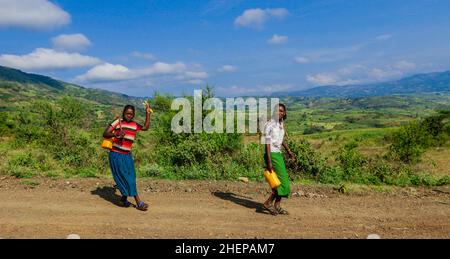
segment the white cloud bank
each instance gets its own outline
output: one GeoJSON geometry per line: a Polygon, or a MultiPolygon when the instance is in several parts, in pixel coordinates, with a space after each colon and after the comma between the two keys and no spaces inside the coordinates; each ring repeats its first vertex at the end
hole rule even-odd
{"type": "Polygon", "coordinates": [[[0,64],[6,66],[31,71],[41,71],[58,70],[81,67],[89,67],[101,63],[100,59],[94,57],[82,55],[78,53],[71,53],[43,48],[37,48],[32,53],[24,55],[12,55],[6,54],[0,55],[0,64]]]}
{"type": "Polygon", "coordinates": [[[155,56],[153,54],[149,53],[145,53],[137,51],[133,51],[131,54],[132,57],[146,60],[155,60],[155,56]]]}
{"type": "Polygon", "coordinates": [[[235,85],[228,87],[219,87],[218,90],[221,95],[226,96],[232,96],[253,95],[257,96],[264,95],[265,95],[278,92],[288,91],[293,89],[293,85],[289,84],[272,84],[270,85],[245,86],[239,86],[235,85]]]}
{"type": "Polygon", "coordinates": [[[90,41],[85,35],[81,34],[63,34],[56,37],[52,38],[53,45],[55,49],[59,50],[74,51],[79,51],[84,49],[92,45],[90,41]]]}
{"type": "Polygon", "coordinates": [[[297,57],[295,57],[294,60],[296,63],[301,64],[306,64],[310,63],[310,60],[308,58],[299,56],[297,57]]]}
{"type": "Polygon", "coordinates": [[[165,75],[173,75],[173,80],[182,81],[189,83],[200,82],[197,80],[208,78],[209,76],[206,72],[189,70],[187,66],[182,62],[172,63],[157,62],[148,67],[137,69],[131,69],[119,64],[114,64],[106,63],[98,65],[88,71],[84,74],[76,77],[74,81],[85,83],[97,83],[115,81],[120,81],[165,75]]]}
{"type": "Polygon", "coordinates": [[[217,70],[220,72],[235,72],[237,69],[238,68],[232,65],[223,65],[222,67],[217,70]]]}
{"type": "Polygon", "coordinates": [[[416,69],[416,64],[412,62],[403,60],[387,65],[382,68],[377,67],[373,68],[362,65],[357,65],[347,66],[338,70],[339,71],[332,72],[320,73],[306,76],[306,81],[316,86],[325,85],[345,85],[361,83],[365,83],[384,80],[392,79],[396,77],[400,77],[416,69]]]}
{"type": "Polygon", "coordinates": [[[276,34],[272,36],[273,37],[268,40],[269,45],[270,44],[276,45],[280,44],[283,44],[287,42],[288,41],[288,37],[287,36],[279,35],[276,34]]]}
{"type": "Polygon", "coordinates": [[[235,26],[239,27],[260,28],[271,18],[275,18],[280,20],[284,18],[289,15],[289,11],[284,8],[268,9],[262,9],[259,8],[255,9],[249,9],[245,11],[241,15],[236,18],[234,22],[235,26]]]}
{"type": "Polygon", "coordinates": [[[382,34],[384,35],[380,35],[376,37],[376,40],[381,41],[383,41],[391,39],[393,36],[392,34],[382,34]]]}
{"type": "Polygon", "coordinates": [[[70,14],[63,10],[52,2],[45,0],[0,0],[0,27],[19,27],[42,30],[56,28],[69,24],[71,20],[70,14]]]}

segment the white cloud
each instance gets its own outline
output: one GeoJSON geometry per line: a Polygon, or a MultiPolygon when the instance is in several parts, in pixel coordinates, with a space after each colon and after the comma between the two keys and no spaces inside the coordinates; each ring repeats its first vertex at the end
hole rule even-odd
{"type": "Polygon", "coordinates": [[[75,81],[80,82],[95,82],[116,81],[120,81],[130,79],[134,77],[133,72],[125,66],[120,65],[116,65],[108,63],[98,65],[91,69],[83,75],[76,77],[75,81]]]}
{"type": "Polygon", "coordinates": [[[403,74],[399,71],[388,69],[372,68],[374,69],[370,69],[368,73],[371,78],[378,80],[382,80],[390,78],[397,76],[401,76],[403,74]]]}
{"type": "Polygon", "coordinates": [[[198,69],[202,69],[203,67],[203,65],[199,63],[195,62],[193,62],[189,64],[194,68],[198,69]]]}
{"type": "MultiPolygon", "coordinates": [[[[350,59],[357,55],[361,55],[361,52],[369,47],[374,44],[380,44],[385,41],[393,37],[391,34],[383,34],[385,35],[380,35],[375,38],[376,40],[372,40],[368,41],[347,46],[316,49],[310,50],[306,52],[304,50],[302,53],[302,57],[308,60],[308,63],[329,63],[344,60],[350,59]]],[[[297,62],[302,64],[302,62],[297,62]]]]}
{"type": "Polygon", "coordinates": [[[318,73],[320,74],[312,75],[307,75],[306,80],[311,83],[318,86],[329,85],[340,85],[338,86],[345,85],[356,84],[361,82],[360,80],[354,79],[342,79],[340,75],[336,74],[328,73],[318,73]]]}
{"type": "Polygon", "coordinates": [[[222,67],[217,70],[220,72],[235,72],[237,69],[238,68],[232,65],[223,65],[222,67]]]}
{"type": "Polygon", "coordinates": [[[144,53],[137,51],[135,51],[131,53],[131,56],[137,58],[148,60],[154,60],[155,58],[155,56],[153,54],[149,53],[144,53]]]}
{"type": "Polygon", "coordinates": [[[299,56],[298,57],[294,57],[296,58],[294,59],[296,63],[303,64],[311,63],[310,62],[310,60],[308,58],[299,56]]]}
{"type": "Polygon", "coordinates": [[[11,67],[25,70],[34,71],[57,70],[80,67],[89,67],[101,63],[99,59],[94,57],[82,55],[78,53],[72,53],[56,51],[52,49],[38,48],[31,53],[26,55],[18,56],[20,55],[12,55],[6,54],[0,55],[0,64],[11,67]]]}
{"type": "Polygon", "coordinates": [[[416,64],[414,63],[403,60],[394,64],[394,68],[401,70],[407,71],[412,70],[416,68],[416,64]]]}
{"type": "Polygon", "coordinates": [[[0,26],[13,27],[21,27],[35,29],[48,29],[60,27],[70,23],[71,21],[70,14],[51,2],[46,0],[0,0],[0,26]]]}
{"type": "Polygon", "coordinates": [[[282,19],[289,15],[289,11],[287,9],[283,8],[278,8],[274,9],[266,9],[266,12],[271,16],[280,19],[282,19]]]}
{"type": "Polygon", "coordinates": [[[302,56],[298,56],[294,57],[294,61],[299,64],[316,63],[329,63],[349,59],[355,55],[362,49],[367,45],[365,44],[357,44],[338,48],[326,48],[307,51],[308,52],[303,51],[302,56]]]}
{"type": "Polygon", "coordinates": [[[286,91],[293,89],[293,85],[289,84],[273,84],[272,85],[268,85],[246,86],[236,86],[236,85],[228,87],[219,87],[218,90],[221,93],[226,96],[230,96],[249,95],[253,94],[258,95],[270,94],[272,93],[286,91]]]}
{"type": "Polygon", "coordinates": [[[63,34],[56,37],[52,38],[53,45],[55,49],[59,50],[74,51],[79,51],[84,49],[90,46],[91,44],[90,40],[84,35],[82,34],[63,34]]]}
{"type": "Polygon", "coordinates": [[[84,74],[76,77],[74,81],[81,82],[89,82],[93,83],[115,81],[119,81],[153,77],[167,75],[174,75],[170,80],[175,81],[187,81],[207,78],[209,76],[206,72],[200,71],[190,71],[185,64],[180,62],[170,64],[161,62],[155,62],[152,66],[138,69],[131,69],[119,64],[113,64],[107,63],[96,66],[84,74]]]}
{"type": "Polygon", "coordinates": [[[380,35],[376,37],[376,40],[381,41],[383,41],[391,39],[393,36],[390,34],[383,34],[385,35],[380,35]]]}
{"type": "Polygon", "coordinates": [[[328,85],[335,84],[339,81],[339,77],[337,75],[325,73],[318,73],[320,74],[312,75],[307,75],[306,80],[311,83],[315,85],[328,85]]]}
{"type": "Polygon", "coordinates": [[[177,74],[174,78],[175,80],[184,81],[196,81],[194,80],[204,79],[209,77],[208,73],[201,71],[181,71],[177,73],[175,74],[177,74]]]}
{"type": "Polygon", "coordinates": [[[208,73],[200,71],[201,72],[191,71],[186,71],[184,74],[186,77],[191,78],[204,79],[209,77],[208,73]]]}
{"type": "Polygon", "coordinates": [[[288,37],[286,36],[278,35],[276,34],[272,36],[273,37],[268,40],[269,45],[270,44],[282,44],[287,42],[288,41],[288,37]]]}
{"type": "Polygon", "coordinates": [[[249,9],[251,10],[246,10],[243,14],[235,19],[235,24],[236,26],[249,27],[258,27],[263,25],[267,20],[269,18],[267,14],[264,10],[260,9],[249,9]]]}
{"type": "Polygon", "coordinates": [[[395,63],[391,65],[385,66],[386,67],[382,69],[380,68],[376,68],[370,69],[369,74],[372,78],[379,80],[391,79],[391,78],[403,76],[403,75],[416,69],[416,64],[408,61],[403,60],[395,63]]]}
{"type": "Polygon", "coordinates": [[[193,80],[189,80],[185,82],[193,85],[205,85],[205,82],[203,80],[197,79],[191,79],[193,80]]]}
{"type": "Polygon", "coordinates": [[[368,69],[366,66],[362,65],[349,65],[339,69],[337,73],[341,76],[352,76],[360,74],[366,73],[368,69]]]}
{"type": "Polygon", "coordinates": [[[381,68],[377,67],[369,67],[362,65],[352,65],[341,68],[335,72],[321,73],[306,76],[306,81],[307,81],[315,85],[344,85],[360,83],[367,83],[372,82],[392,79],[403,76],[407,73],[412,71],[416,68],[416,64],[405,60],[385,65],[381,68]]]}
{"type": "Polygon", "coordinates": [[[148,75],[163,74],[179,73],[184,72],[187,68],[185,64],[180,62],[174,63],[173,64],[161,62],[157,62],[150,67],[141,70],[137,70],[140,72],[138,74],[148,75]]]}
{"type": "Polygon", "coordinates": [[[255,89],[261,91],[265,93],[270,93],[284,91],[292,89],[293,86],[289,84],[273,84],[271,85],[267,85],[261,86],[255,89]]]}
{"type": "Polygon", "coordinates": [[[239,27],[260,28],[271,18],[283,19],[289,14],[288,10],[284,8],[270,9],[262,9],[259,8],[255,9],[251,9],[245,10],[243,14],[237,17],[234,22],[235,26],[239,27]]]}

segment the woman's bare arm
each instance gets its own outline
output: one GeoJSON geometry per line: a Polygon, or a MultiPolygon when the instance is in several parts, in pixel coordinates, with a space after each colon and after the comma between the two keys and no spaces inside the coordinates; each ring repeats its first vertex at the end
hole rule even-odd
{"type": "Polygon", "coordinates": [[[265,151],[267,159],[267,170],[272,171],[273,169],[273,165],[271,160],[271,156],[270,154],[271,152],[270,148],[270,144],[266,144],[265,147],[265,151]]]}

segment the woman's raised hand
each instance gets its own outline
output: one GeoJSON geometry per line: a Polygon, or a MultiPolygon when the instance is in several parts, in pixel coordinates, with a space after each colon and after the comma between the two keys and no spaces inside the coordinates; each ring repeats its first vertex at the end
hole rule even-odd
{"type": "Polygon", "coordinates": [[[147,113],[153,113],[153,111],[150,106],[150,104],[146,101],[143,103],[145,107],[147,113]]]}

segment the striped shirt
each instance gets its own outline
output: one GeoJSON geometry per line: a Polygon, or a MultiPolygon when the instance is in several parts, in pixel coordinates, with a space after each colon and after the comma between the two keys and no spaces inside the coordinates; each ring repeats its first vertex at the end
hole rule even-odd
{"type": "Polygon", "coordinates": [[[132,145],[136,137],[137,131],[138,133],[141,129],[142,131],[143,126],[133,121],[129,122],[126,121],[121,119],[117,119],[109,125],[113,127],[113,133],[115,134],[119,134],[121,129],[120,130],[120,126],[125,133],[125,134],[124,138],[120,139],[116,139],[113,143],[113,147],[111,151],[123,154],[129,154],[131,151],[132,145]]]}

